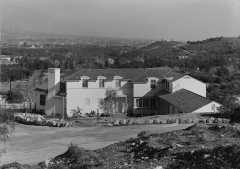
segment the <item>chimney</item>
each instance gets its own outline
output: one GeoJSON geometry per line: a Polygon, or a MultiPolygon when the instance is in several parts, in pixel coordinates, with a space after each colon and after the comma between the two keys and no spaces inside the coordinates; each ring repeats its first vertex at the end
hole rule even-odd
{"type": "Polygon", "coordinates": [[[45,113],[47,115],[55,115],[56,111],[56,107],[54,97],[60,90],[60,68],[48,68],[48,93],[46,98],[45,113]]]}
{"type": "Polygon", "coordinates": [[[56,95],[60,90],[60,68],[48,68],[48,95],[52,96],[52,97],[56,95]]]}

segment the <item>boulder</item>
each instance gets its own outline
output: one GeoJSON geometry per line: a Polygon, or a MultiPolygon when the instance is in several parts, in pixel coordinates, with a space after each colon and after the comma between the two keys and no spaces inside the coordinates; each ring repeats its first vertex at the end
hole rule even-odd
{"type": "Polygon", "coordinates": [[[194,123],[199,123],[199,119],[195,118],[191,121],[194,123]]]}
{"type": "Polygon", "coordinates": [[[111,123],[107,123],[106,126],[111,127],[114,125],[111,123]]]}
{"type": "Polygon", "coordinates": [[[190,123],[190,119],[185,119],[185,123],[190,123]]]}
{"type": "Polygon", "coordinates": [[[163,124],[167,124],[167,120],[161,120],[161,122],[159,123],[163,124]]]}
{"type": "Polygon", "coordinates": [[[171,119],[167,119],[166,122],[167,124],[171,124],[171,122],[172,124],[171,119]]]}
{"type": "Polygon", "coordinates": [[[206,120],[206,123],[212,124],[213,122],[214,121],[210,118],[206,120]]]}
{"type": "Polygon", "coordinates": [[[134,121],[133,120],[132,118],[128,120],[127,123],[128,125],[132,125],[134,121]]]}
{"type": "Polygon", "coordinates": [[[159,124],[160,123],[160,119],[156,118],[158,119],[154,119],[153,122],[155,124],[159,124]]]}
{"type": "Polygon", "coordinates": [[[205,119],[201,119],[202,124],[203,123],[206,123],[207,121],[207,119],[203,118],[205,119]]]}
{"type": "Polygon", "coordinates": [[[119,123],[121,125],[126,125],[127,121],[125,119],[121,119],[119,123]]]}
{"type": "Polygon", "coordinates": [[[224,122],[223,121],[223,119],[221,118],[217,118],[217,122],[220,123],[224,122]]]}
{"type": "Polygon", "coordinates": [[[57,122],[56,126],[59,127],[61,126],[61,123],[59,122],[57,122]]]}
{"type": "Polygon", "coordinates": [[[137,119],[134,123],[134,124],[141,125],[139,124],[144,124],[144,123],[141,119],[137,119]]]}
{"type": "Polygon", "coordinates": [[[179,123],[179,119],[174,119],[174,123],[178,123],[177,124],[179,123]]]}
{"type": "Polygon", "coordinates": [[[153,124],[153,120],[152,119],[148,119],[144,122],[147,124],[153,124]]]}
{"type": "Polygon", "coordinates": [[[185,120],[180,118],[179,119],[179,124],[181,124],[185,123],[185,120]]]}
{"type": "Polygon", "coordinates": [[[119,120],[115,119],[117,120],[114,120],[113,124],[114,126],[118,126],[119,124],[119,120]]]}
{"type": "Polygon", "coordinates": [[[69,127],[69,122],[66,122],[65,125],[67,127],[69,127]]]}

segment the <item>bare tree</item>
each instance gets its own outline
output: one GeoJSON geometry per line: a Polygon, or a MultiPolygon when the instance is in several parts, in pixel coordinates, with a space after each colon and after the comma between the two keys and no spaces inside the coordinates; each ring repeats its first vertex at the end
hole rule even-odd
{"type": "Polygon", "coordinates": [[[111,88],[107,88],[105,92],[105,97],[104,99],[100,99],[99,104],[99,109],[103,111],[105,114],[113,116],[117,113],[118,109],[117,91],[117,90],[111,88]]]}

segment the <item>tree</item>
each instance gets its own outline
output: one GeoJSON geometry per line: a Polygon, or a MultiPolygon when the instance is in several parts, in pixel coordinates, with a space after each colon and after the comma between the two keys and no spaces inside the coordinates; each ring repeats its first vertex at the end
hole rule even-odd
{"type": "MultiPolygon", "coordinates": [[[[0,142],[4,142],[5,143],[9,138],[13,132],[15,128],[14,117],[13,112],[11,110],[7,109],[2,109],[0,106],[0,142]]],[[[1,154],[5,152],[4,151],[3,149],[0,149],[0,156],[1,158],[1,154]]]]}
{"type": "Polygon", "coordinates": [[[113,116],[117,113],[118,109],[117,92],[117,90],[111,88],[107,88],[105,92],[105,97],[104,99],[100,99],[99,104],[100,111],[101,109],[105,114],[113,116]]]}

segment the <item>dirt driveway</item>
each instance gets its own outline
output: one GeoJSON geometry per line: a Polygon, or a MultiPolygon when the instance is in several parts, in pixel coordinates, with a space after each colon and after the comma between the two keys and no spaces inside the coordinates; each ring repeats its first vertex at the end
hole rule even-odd
{"type": "Polygon", "coordinates": [[[63,128],[53,128],[45,126],[31,126],[20,124],[18,124],[14,134],[9,141],[4,144],[4,145],[0,145],[0,149],[3,146],[6,148],[6,152],[0,159],[0,163],[3,164],[16,161],[23,164],[36,164],[42,161],[47,159],[52,158],[66,151],[68,146],[72,143],[84,148],[92,150],[102,148],[106,146],[115,142],[124,141],[132,137],[136,137],[138,133],[144,130],[150,132],[157,132],[161,133],[176,130],[183,129],[193,124],[172,124],[148,125],[112,127],[95,127],[83,128],[79,127],[63,128]]]}

